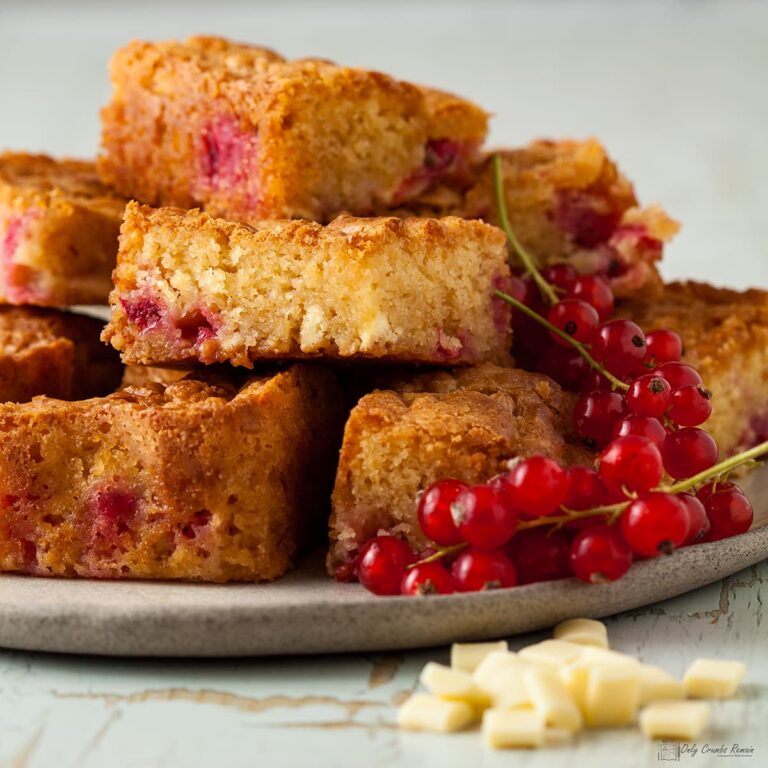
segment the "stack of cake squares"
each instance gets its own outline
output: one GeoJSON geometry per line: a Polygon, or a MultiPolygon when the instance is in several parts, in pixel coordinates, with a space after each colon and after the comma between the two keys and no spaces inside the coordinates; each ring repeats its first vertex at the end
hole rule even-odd
{"type": "MultiPolygon", "coordinates": [[[[515,265],[499,223],[491,158],[500,155],[504,201],[517,237],[544,267],[565,262],[586,273],[599,273],[648,329],[657,325],[652,308],[664,301],[666,326],[701,327],[702,345],[724,331],[709,312],[706,327],[686,309],[692,286],[663,286],[656,266],[678,225],[658,206],[640,207],[632,188],[597,141],[537,141],[517,150],[486,151],[487,113],[467,100],[371,72],[311,59],[288,61],[272,51],[208,36],[180,42],[133,42],[116,52],[111,63],[113,97],[102,113],[102,148],[97,164],[10,153],[0,156],[0,301],[0,335],[29,387],[6,390],[0,361],[0,570],[40,575],[217,581],[274,579],[289,568],[302,548],[330,533],[329,571],[345,574],[363,542],[383,531],[405,537],[417,549],[426,545],[415,522],[415,495],[441,476],[484,482],[516,455],[546,454],[566,463],[589,463],[593,456],[572,434],[570,413],[576,398],[542,373],[514,368],[511,311],[495,294],[507,286],[515,265]],[[115,349],[95,344],[94,320],[47,308],[107,302],[111,318],[101,337],[115,349]]],[[[742,346],[745,364],[763,375],[768,306],[763,293],[702,296],[722,317],[750,313],[742,346]]],[[[768,395],[759,394],[734,424],[722,422],[723,450],[734,450],[764,427],[754,416],[768,414],[768,395]]],[[[525,363],[525,333],[517,332],[515,358],[525,363]]],[[[697,364],[716,378],[721,372],[701,354],[697,364]]]]}

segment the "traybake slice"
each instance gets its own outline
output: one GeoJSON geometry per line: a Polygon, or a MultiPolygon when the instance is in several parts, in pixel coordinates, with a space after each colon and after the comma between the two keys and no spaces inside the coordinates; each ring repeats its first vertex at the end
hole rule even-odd
{"type": "Polygon", "coordinates": [[[0,153],[0,303],[63,306],[75,304],[104,304],[111,288],[111,273],[115,263],[118,233],[125,201],[100,182],[93,162],[70,160],[56,160],[46,156],[17,153],[0,153]]]}
{"type": "Polygon", "coordinates": [[[768,292],[760,290],[735,291],[697,282],[675,282],[665,285],[662,296],[652,301],[631,301],[622,303],[618,308],[619,314],[630,317],[647,331],[659,328],[668,328],[680,334],[684,346],[683,359],[698,370],[706,387],[712,392],[713,414],[703,426],[712,433],[722,454],[729,455],[768,439],[768,292]]]}
{"type": "MultiPolygon", "coordinates": [[[[512,229],[525,247],[543,266],[568,261],[581,272],[603,274],[608,278],[616,296],[652,295],[660,291],[661,281],[656,265],[662,256],[664,246],[680,228],[658,205],[640,208],[631,183],[620,171],[596,139],[582,140],[537,140],[522,148],[497,150],[502,159],[505,201],[512,229]]],[[[466,192],[441,188],[425,192],[411,212],[420,215],[460,215],[498,224],[499,219],[494,190],[493,153],[489,153],[473,168],[474,182],[466,192]]]]}
{"type": "Polygon", "coordinates": [[[486,481],[505,470],[509,458],[543,453],[565,463],[590,463],[595,456],[578,444],[570,425],[576,396],[565,392],[546,376],[493,365],[483,365],[451,372],[418,374],[364,396],[350,414],[346,427],[333,494],[328,569],[332,574],[352,563],[361,545],[381,531],[402,536],[418,553],[428,545],[417,524],[416,495],[437,479],[454,477],[469,483],[486,481]]]}
{"type": "Polygon", "coordinates": [[[124,362],[144,364],[228,362],[245,367],[260,359],[318,357],[382,359],[450,365],[508,359],[510,314],[507,306],[494,297],[494,286],[504,286],[509,274],[503,233],[492,226],[451,217],[439,220],[340,217],[327,226],[305,221],[260,222],[255,228],[214,218],[196,210],[152,209],[131,202],[126,210],[111,298],[112,317],[103,338],[121,351],[124,362]]]}
{"type": "Polygon", "coordinates": [[[132,42],[115,53],[110,68],[114,91],[110,104],[102,111],[102,153],[99,166],[104,180],[125,194],[147,204],[205,208],[215,215],[250,222],[265,218],[306,218],[326,222],[342,211],[365,216],[376,208],[402,202],[436,183],[461,186],[468,182],[467,167],[487,134],[487,115],[483,110],[460,98],[393,79],[380,73],[339,66],[321,59],[287,60],[270,50],[213,37],[193,37],[183,42],[132,42]]]}
{"type": "Polygon", "coordinates": [[[271,375],[249,377],[241,384],[215,376],[190,377],[167,386],[156,384],[124,389],[105,398],[68,403],[40,397],[29,404],[0,406],[0,570],[46,576],[207,581],[257,581],[277,578],[290,566],[299,547],[321,520],[332,480],[341,418],[336,380],[328,371],[305,363],[271,375]]]}
{"type": "Polygon", "coordinates": [[[111,393],[120,382],[123,367],[116,352],[106,346],[98,339],[105,323],[97,319],[69,312],[43,308],[0,306],[0,402],[25,402],[39,394],[62,399],[81,398],[111,393]]]}

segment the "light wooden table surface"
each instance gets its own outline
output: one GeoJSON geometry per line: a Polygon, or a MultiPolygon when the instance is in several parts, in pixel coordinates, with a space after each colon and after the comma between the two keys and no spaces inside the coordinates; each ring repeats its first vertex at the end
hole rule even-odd
{"type": "MultiPolygon", "coordinates": [[[[536,135],[600,135],[636,183],[643,200],[660,199],[686,226],[663,267],[667,277],[692,276],[736,286],[768,285],[766,211],[768,207],[768,4],[755,2],[482,2],[270,3],[247,2],[183,3],[5,2],[0,3],[0,146],[92,156],[98,137],[97,110],[109,94],[104,64],[112,49],[131,37],[164,38],[210,31],[271,45],[291,55],[321,54],[349,63],[371,66],[467,94],[497,113],[492,137],[499,145],[521,143],[536,135]]],[[[446,659],[446,649],[387,655],[216,661],[129,660],[69,657],[0,651],[0,766],[4,768],[260,766],[362,767],[389,766],[646,766],[678,761],[697,767],[727,764],[768,766],[768,620],[762,615],[768,567],[765,562],[707,588],[609,620],[613,645],[680,674],[693,656],[735,657],[748,663],[749,677],[742,698],[714,707],[714,728],[693,754],[663,753],[631,730],[589,735],[568,750],[513,754],[485,752],[476,733],[449,737],[403,734],[392,728],[396,703],[411,690],[426,659],[446,659]],[[753,757],[722,757],[703,752],[704,745],[754,747],[753,757]]],[[[539,638],[512,638],[513,647],[539,638]]]]}

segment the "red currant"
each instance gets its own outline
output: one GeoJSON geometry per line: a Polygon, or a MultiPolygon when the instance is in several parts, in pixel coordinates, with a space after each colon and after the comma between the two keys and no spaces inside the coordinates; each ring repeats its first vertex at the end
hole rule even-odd
{"type": "Polygon", "coordinates": [[[612,391],[612,385],[605,375],[598,371],[591,368],[588,368],[584,375],[579,390],[584,393],[589,393],[593,391],[612,391]]]}
{"type": "Polygon", "coordinates": [[[516,533],[508,546],[508,551],[517,571],[518,583],[523,584],[554,580],[567,577],[569,573],[570,538],[561,531],[532,529],[516,533]]]}
{"type": "Polygon", "coordinates": [[[616,423],[626,416],[628,410],[625,399],[619,393],[607,391],[594,391],[581,396],[575,408],[574,415],[574,421],[577,434],[596,447],[602,447],[610,441],[613,435],[616,423]]]}
{"type": "MultiPolygon", "coordinates": [[[[590,343],[594,336],[599,322],[598,312],[590,305],[578,299],[564,299],[556,304],[550,309],[548,317],[549,322],[575,340],[584,343],[590,343]]],[[[552,339],[560,345],[568,347],[572,346],[569,342],[551,332],[552,339]]]]}
{"type": "Polygon", "coordinates": [[[668,362],[679,361],[682,355],[683,347],[681,337],[676,333],[667,329],[661,329],[649,332],[646,336],[647,350],[646,360],[651,363],[656,365],[668,362]]]}
{"type": "Polygon", "coordinates": [[[743,493],[740,487],[733,483],[728,481],[723,481],[718,480],[707,483],[698,489],[696,495],[704,503],[714,493],[724,491],[734,491],[739,493],[743,493]]]}
{"type": "Polygon", "coordinates": [[[566,474],[568,483],[566,497],[562,505],[568,509],[580,511],[610,503],[611,498],[599,475],[594,469],[584,466],[573,466],[566,469],[566,474]]]}
{"type": "Polygon", "coordinates": [[[357,577],[361,584],[369,591],[379,595],[395,595],[400,594],[401,583],[406,571],[406,567],[414,561],[415,557],[408,544],[403,540],[390,536],[379,536],[365,543],[360,552],[357,563],[357,577]]]}
{"type": "Polygon", "coordinates": [[[592,346],[592,354],[598,361],[603,363],[611,372],[618,375],[633,372],[638,363],[642,361],[646,353],[646,341],[643,331],[634,323],[628,320],[619,319],[609,321],[598,328],[592,346]]]}
{"type": "Polygon", "coordinates": [[[427,538],[436,543],[443,546],[450,546],[462,542],[462,536],[454,522],[451,512],[451,505],[462,491],[469,487],[464,483],[455,479],[443,479],[430,486],[421,496],[418,503],[418,518],[421,529],[427,538]]]}
{"type": "Polygon", "coordinates": [[[451,506],[451,513],[463,539],[474,546],[490,549],[505,545],[512,536],[517,526],[517,512],[504,500],[504,494],[486,485],[476,485],[463,490],[451,506]]]}
{"type": "Polygon", "coordinates": [[[695,427],[687,427],[672,432],[668,434],[662,447],[662,453],[664,468],[671,477],[677,480],[688,478],[713,466],[717,460],[717,445],[711,436],[702,429],[695,427]]]}
{"type": "Polygon", "coordinates": [[[536,367],[537,371],[548,376],[558,383],[563,388],[574,392],[579,391],[585,376],[589,370],[589,366],[585,359],[574,349],[567,349],[558,345],[552,345],[537,362],[536,367]]]}
{"type": "Polygon", "coordinates": [[[551,285],[565,292],[569,292],[572,288],[578,276],[574,268],[570,264],[564,263],[560,263],[552,265],[541,270],[542,278],[551,285]]]}
{"type": "Polygon", "coordinates": [[[654,557],[660,554],[669,554],[683,543],[689,530],[689,519],[686,506],[672,493],[651,493],[634,500],[622,513],[620,525],[622,534],[635,553],[648,557],[654,557]]]}
{"type": "Polygon", "coordinates": [[[598,313],[601,322],[605,322],[613,315],[614,303],[613,292],[605,279],[596,275],[579,276],[573,284],[568,295],[573,298],[578,298],[593,306],[598,313]]]}
{"type": "Polygon", "coordinates": [[[663,425],[658,419],[645,416],[631,415],[616,424],[615,437],[619,437],[629,435],[636,435],[647,438],[653,442],[661,449],[666,437],[667,433],[663,425]]]}
{"type": "Polygon", "coordinates": [[[710,524],[710,528],[705,538],[706,541],[718,540],[746,532],[751,527],[753,520],[753,509],[748,499],[739,490],[720,490],[709,496],[704,505],[710,524]]]}
{"type": "Polygon", "coordinates": [[[700,384],[683,386],[673,392],[670,399],[668,415],[671,421],[681,426],[691,427],[700,425],[708,419],[712,412],[711,393],[700,384]]]}
{"type": "Polygon", "coordinates": [[[557,511],[564,500],[567,492],[567,480],[565,470],[554,460],[541,456],[534,456],[517,462],[504,477],[503,492],[509,506],[531,516],[545,516],[557,511]]]}
{"type": "Polygon", "coordinates": [[[676,390],[684,386],[701,384],[702,379],[696,370],[690,366],[679,362],[668,362],[657,366],[653,369],[653,373],[662,377],[667,380],[673,390],[676,390]]]}
{"type": "Polygon", "coordinates": [[[625,574],[632,564],[632,550],[615,526],[597,524],[580,532],[571,544],[569,559],[572,572],[581,580],[593,584],[616,580],[625,574]]]}
{"type": "Polygon", "coordinates": [[[703,504],[697,497],[687,493],[680,493],[677,498],[683,503],[686,508],[689,524],[688,531],[682,546],[686,546],[697,543],[702,540],[709,530],[710,524],[703,504]]]}
{"type": "Polygon", "coordinates": [[[634,435],[628,435],[614,439],[599,456],[599,471],[600,477],[608,490],[615,493],[643,493],[657,487],[663,475],[662,455],[656,444],[647,438],[634,435]]]}
{"type": "Polygon", "coordinates": [[[511,587],[516,585],[517,581],[516,570],[510,558],[500,551],[492,551],[477,549],[469,549],[461,553],[454,562],[452,568],[452,574],[457,590],[463,592],[469,592],[511,587]]]}
{"type": "Polygon", "coordinates": [[[526,283],[519,277],[515,275],[511,275],[508,279],[505,292],[513,298],[522,303],[525,303],[526,295],[526,283]]]}
{"type": "Polygon", "coordinates": [[[634,380],[626,394],[627,405],[634,414],[650,417],[661,417],[667,409],[671,393],[671,388],[668,382],[662,377],[652,374],[645,374],[634,380]]]}
{"type": "Polygon", "coordinates": [[[423,596],[439,594],[452,594],[455,590],[452,576],[443,564],[438,562],[432,562],[415,565],[407,571],[401,582],[401,594],[423,596]]]}

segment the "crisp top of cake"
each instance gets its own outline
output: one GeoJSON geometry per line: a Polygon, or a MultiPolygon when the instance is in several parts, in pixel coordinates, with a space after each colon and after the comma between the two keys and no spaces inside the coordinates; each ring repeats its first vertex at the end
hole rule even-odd
{"type": "Polygon", "coordinates": [[[17,192],[46,194],[53,193],[64,195],[76,202],[91,202],[95,199],[103,198],[122,207],[124,201],[120,200],[112,190],[100,181],[94,162],[74,159],[55,159],[46,155],[11,152],[0,153],[0,193],[5,186],[17,192]]]}
{"type": "Polygon", "coordinates": [[[147,42],[135,40],[117,51],[111,62],[111,73],[116,82],[121,79],[119,71],[127,67],[138,66],[146,73],[141,81],[143,86],[161,95],[172,95],[176,88],[174,78],[200,77],[204,82],[204,89],[213,97],[220,95],[219,88],[223,88],[229,98],[235,98],[259,113],[256,104],[258,97],[271,90],[279,80],[309,84],[333,78],[337,83],[346,81],[350,89],[358,91],[362,77],[374,82],[377,87],[399,94],[405,101],[411,101],[413,110],[422,109],[430,115],[438,136],[448,128],[455,139],[462,135],[470,139],[482,138],[486,130],[488,114],[471,102],[448,93],[398,80],[385,74],[360,68],[342,66],[325,59],[311,57],[289,60],[270,49],[211,36],[193,36],[184,41],[147,42]]]}
{"type": "Polygon", "coordinates": [[[438,248],[443,249],[474,242],[495,255],[505,242],[505,235],[497,228],[479,221],[452,217],[432,219],[385,217],[360,218],[342,215],[325,225],[306,220],[283,220],[259,222],[249,225],[213,217],[197,209],[162,208],[156,209],[131,201],[126,208],[122,235],[124,248],[126,238],[139,234],[144,235],[159,230],[172,231],[181,237],[197,233],[209,235],[225,235],[231,240],[247,240],[265,246],[291,243],[310,250],[320,245],[349,249],[350,256],[355,254],[361,258],[369,251],[377,250],[400,241],[418,244],[420,249],[438,248]]]}

